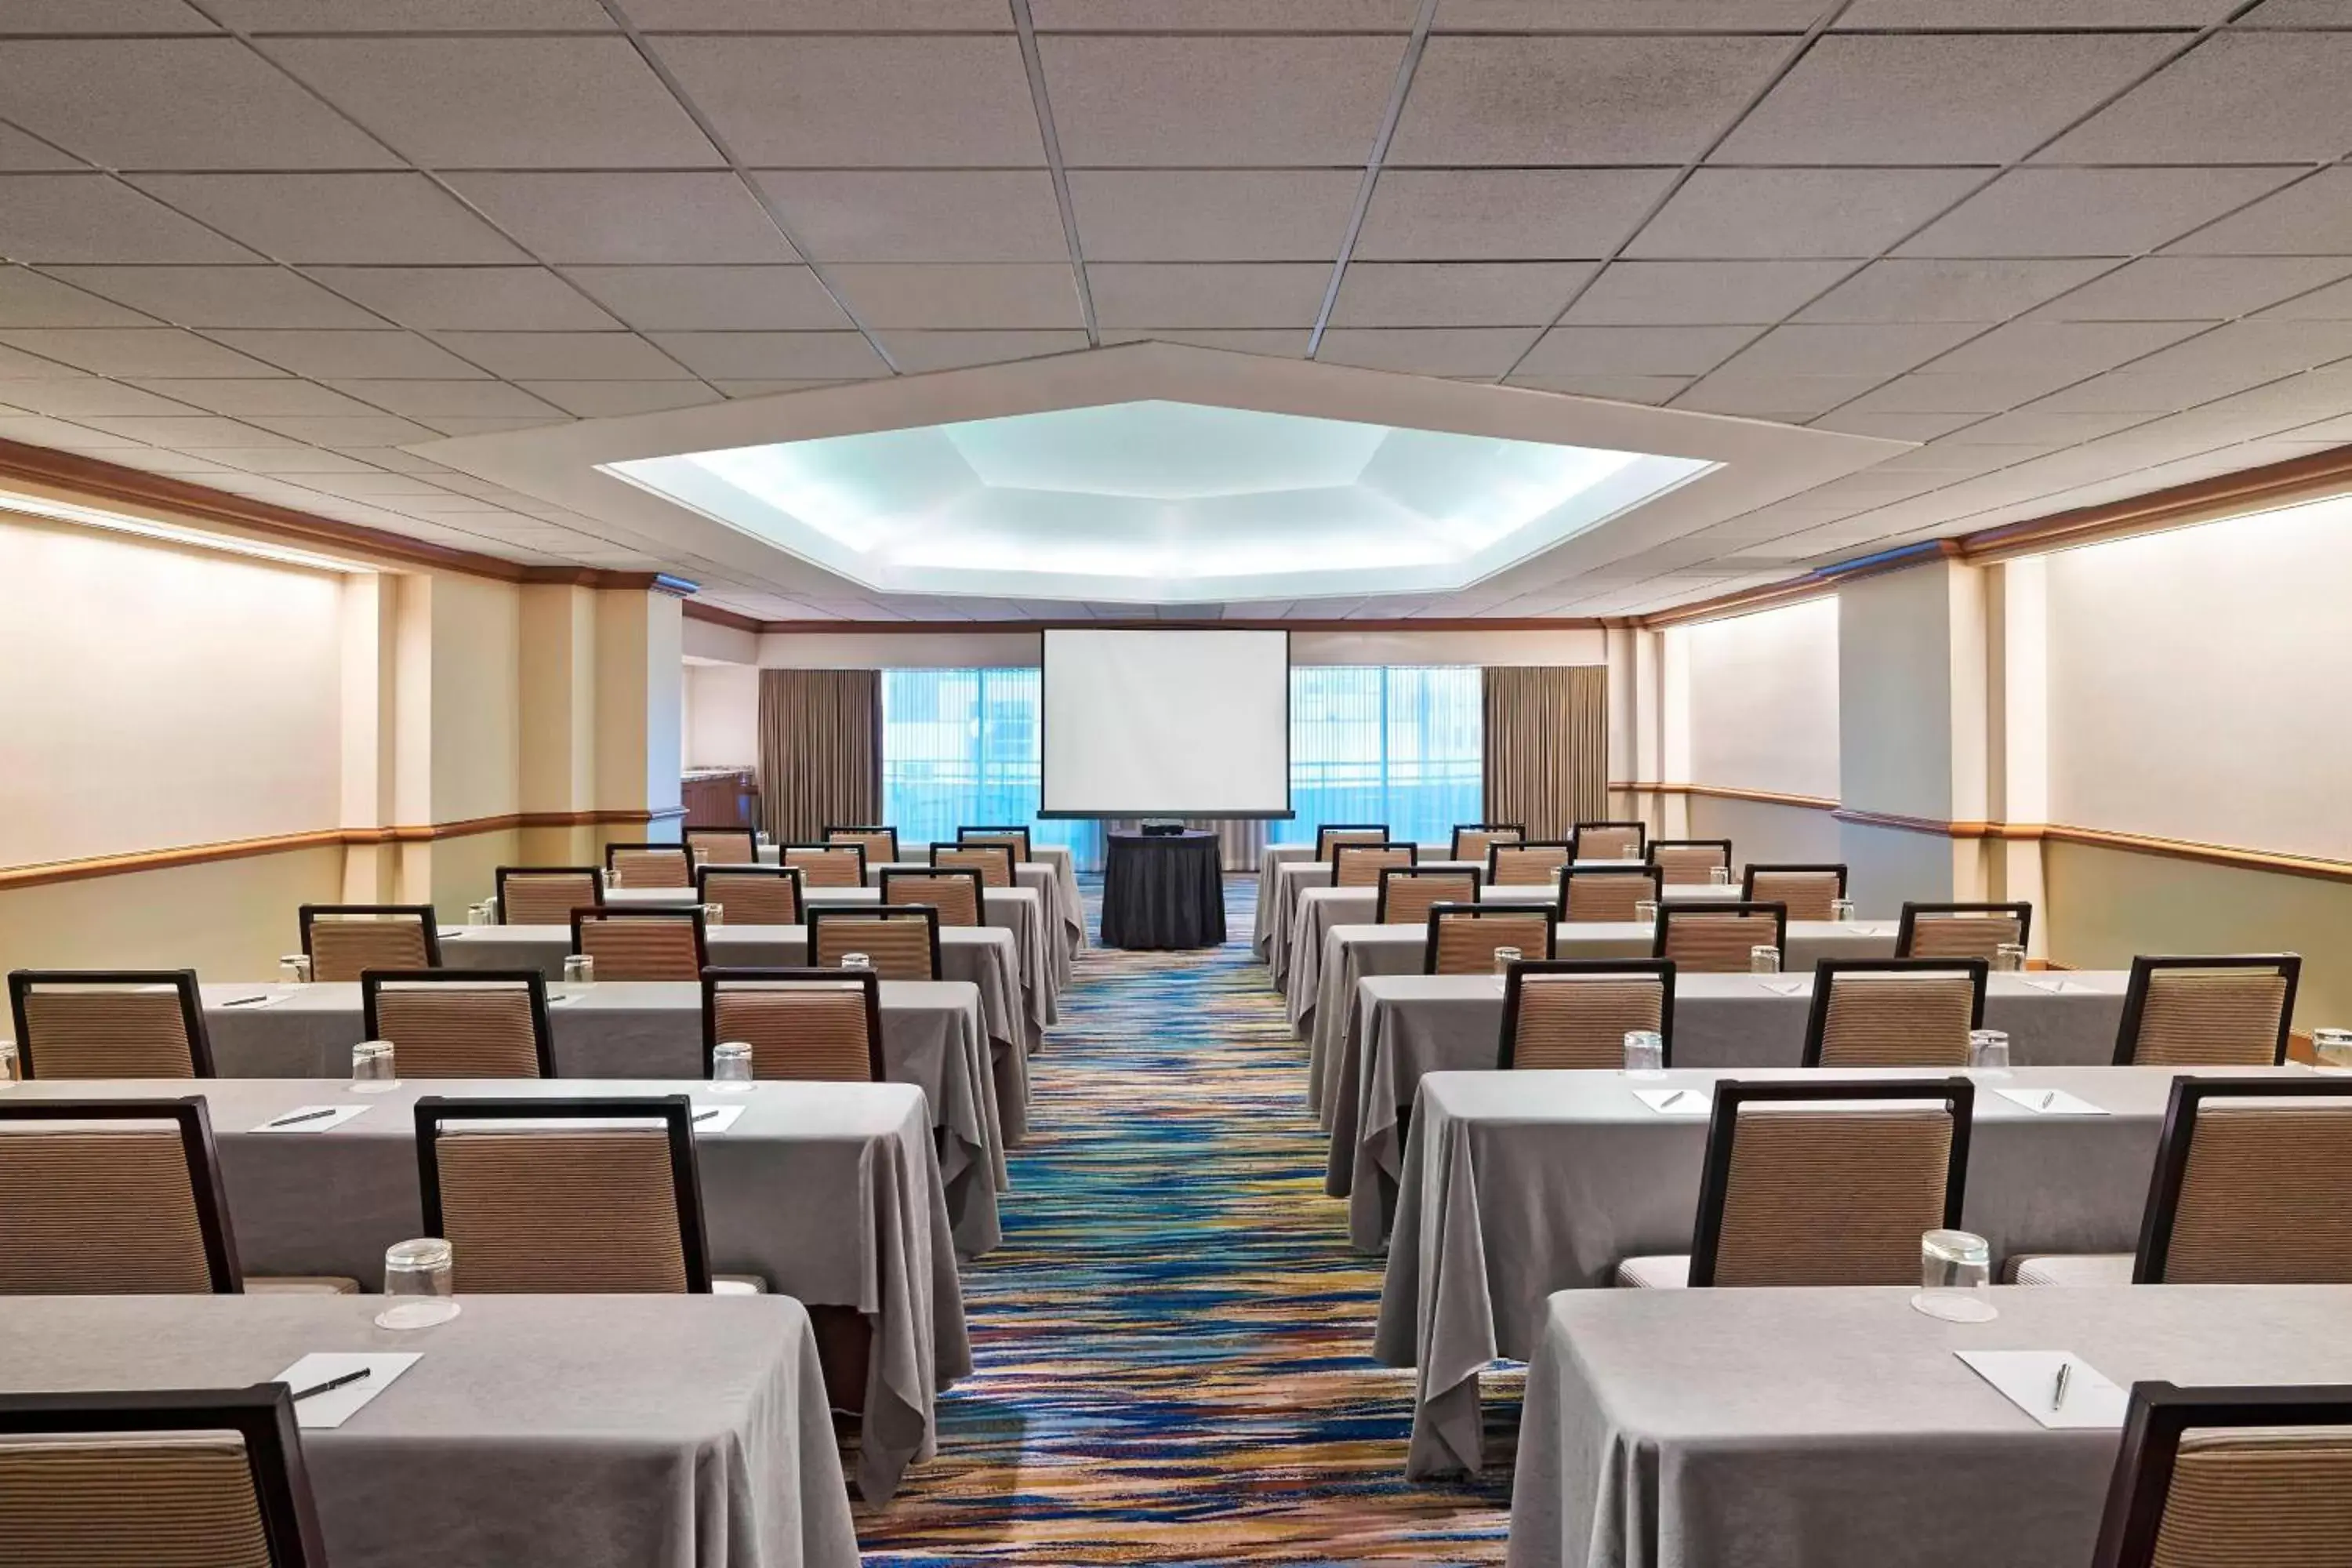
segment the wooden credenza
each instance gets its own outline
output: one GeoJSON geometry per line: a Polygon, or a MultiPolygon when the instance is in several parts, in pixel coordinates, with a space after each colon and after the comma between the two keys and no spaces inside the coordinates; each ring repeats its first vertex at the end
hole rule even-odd
{"type": "Polygon", "coordinates": [[[728,826],[754,827],[757,823],[757,790],[755,770],[746,768],[698,770],[682,774],[681,798],[686,811],[686,826],[728,826]]]}

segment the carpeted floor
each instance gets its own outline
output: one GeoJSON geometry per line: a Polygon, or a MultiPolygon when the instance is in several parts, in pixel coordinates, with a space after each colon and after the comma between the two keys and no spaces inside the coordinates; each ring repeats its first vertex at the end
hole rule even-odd
{"type": "MultiPolygon", "coordinates": [[[[1402,1477],[1412,1373],[1381,1368],[1368,1357],[1381,1270],[1347,1247],[1343,1205],[1321,1193],[1325,1147],[1302,1103],[1303,1051],[1248,944],[1254,878],[1228,879],[1230,943],[1217,952],[1155,954],[1088,950],[1034,1072],[1031,1141],[1014,1153],[1003,1247],[964,1273],[978,1371],[941,1400],[940,1457],[915,1470],[892,1505],[858,1513],[868,1563],[1497,1563],[1504,1555],[1510,1451],[1507,1434],[1488,1447],[1496,1462],[1482,1482],[1410,1486],[1402,1477]]],[[[1489,1376],[1489,1421],[1515,1426],[1517,1379],[1489,1376]]]]}

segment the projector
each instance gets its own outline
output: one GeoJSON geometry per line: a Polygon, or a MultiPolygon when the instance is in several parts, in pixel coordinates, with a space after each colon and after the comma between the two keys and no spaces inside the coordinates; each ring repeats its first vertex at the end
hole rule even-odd
{"type": "Polygon", "coordinates": [[[1141,832],[1147,836],[1180,836],[1186,831],[1181,820],[1163,819],[1145,819],[1141,825],[1141,832]]]}

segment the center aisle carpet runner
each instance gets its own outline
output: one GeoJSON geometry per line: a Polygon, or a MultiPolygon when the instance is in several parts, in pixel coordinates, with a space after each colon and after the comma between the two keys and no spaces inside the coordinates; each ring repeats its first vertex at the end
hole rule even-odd
{"type": "MultiPolygon", "coordinates": [[[[1510,1439],[1497,1432],[1482,1481],[1412,1485],[1402,1479],[1412,1375],[1370,1360],[1381,1263],[1349,1250],[1343,1205],[1321,1192],[1326,1144],[1303,1104],[1305,1046],[1292,1037],[1265,972],[1242,935],[1220,950],[1167,954],[1088,949],[1034,1069],[1031,1137],[1013,1155],[1003,1247],[964,1272],[977,1371],[940,1401],[939,1458],[913,1469],[895,1503],[858,1512],[867,1564],[998,1563],[1028,1564],[1501,1563],[1507,1529],[1510,1439]]],[[[1489,1376],[1489,1428],[1516,1427],[1518,1378],[1489,1376]]],[[[1249,932],[1254,878],[1228,881],[1229,930],[1249,932]]]]}

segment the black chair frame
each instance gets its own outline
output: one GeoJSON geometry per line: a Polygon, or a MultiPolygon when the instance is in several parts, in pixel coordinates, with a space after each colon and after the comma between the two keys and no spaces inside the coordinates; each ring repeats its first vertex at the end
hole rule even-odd
{"type": "Polygon", "coordinates": [[[307,956],[312,955],[312,931],[317,916],[335,916],[413,915],[420,918],[428,966],[439,967],[442,961],[436,910],[431,904],[353,903],[305,904],[298,908],[300,951],[307,956]]]}
{"type": "Polygon", "coordinates": [[[604,869],[605,881],[610,885],[614,877],[614,867],[618,852],[658,850],[674,852],[680,857],[686,867],[689,885],[691,884],[694,863],[690,847],[685,842],[607,842],[604,847],[604,869]]]}
{"type": "Polygon", "coordinates": [[[1788,921],[1785,904],[1775,901],[1742,900],[1720,903],[1677,905],[1661,903],[1652,956],[1665,959],[1671,928],[1676,921],[1695,921],[1715,917],[1769,914],[1774,918],[1774,945],[1781,950],[1785,970],[1787,947],[1786,937],[1788,921]]]}
{"type": "Polygon", "coordinates": [[[977,826],[960,826],[957,831],[957,844],[967,845],[976,837],[1018,836],[1019,845],[1016,858],[1019,862],[1032,861],[1033,841],[1029,826],[1025,825],[1009,825],[996,826],[981,825],[977,826]]]}
{"type": "MultiPolygon", "coordinates": [[[[936,907],[926,905],[894,905],[889,896],[895,880],[912,879],[935,879],[943,878],[970,879],[973,888],[975,917],[980,925],[988,925],[986,898],[988,889],[981,871],[977,868],[937,867],[892,867],[884,868],[879,874],[880,890],[880,907],[936,907]]],[[[863,912],[866,906],[840,906],[856,909],[863,912]]],[[[967,847],[987,847],[982,845],[967,847]]]]}
{"type": "Polygon", "coordinates": [[[699,903],[681,904],[607,905],[573,910],[571,924],[572,933],[571,954],[583,954],[583,930],[588,923],[615,921],[665,920],[691,922],[698,970],[709,964],[709,953],[706,918],[699,903]]]}
{"type": "Polygon", "coordinates": [[[19,1049],[19,1071],[28,1080],[37,1077],[37,1054],[27,1017],[26,997],[36,986],[85,984],[93,986],[169,985],[176,991],[194,1077],[208,1079],[216,1076],[201,1001],[197,971],[189,969],[165,971],[109,970],[16,970],[8,974],[10,1015],[19,1049]]]}
{"type": "Polygon", "coordinates": [[[1575,823],[1571,832],[1570,842],[1575,851],[1575,858],[1582,858],[1582,838],[1586,830],[1596,828],[1623,829],[1630,828],[1635,830],[1637,849],[1645,856],[1648,840],[1648,831],[1646,823],[1635,820],[1592,820],[1575,823]]]}
{"type": "Polygon", "coordinates": [[[1574,857],[1574,846],[1570,840],[1530,840],[1523,838],[1518,843],[1507,845],[1490,845],[1486,859],[1486,875],[1489,885],[1495,885],[1498,874],[1500,853],[1503,849],[1522,849],[1558,848],[1567,851],[1562,861],[1563,870],[1574,857]]]}
{"type": "Polygon", "coordinates": [[[2133,959],[2112,1065],[2133,1066],[2150,981],[2158,971],[2174,970],[2271,969],[2280,973],[2285,982],[2273,1066],[2285,1063],[2302,959],[2295,953],[2250,953],[2204,956],[2179,955],[2139,955],[2133,959]]]}
{"type": "Polygon", "coordinates": [[[1004,887],[1017,887],[1017,859],[1012,846],[959,842],[944,845],[934,843],[929,847],[928,865],[940,870],[970,869],[979,874],[976,868],[940,867],[938,858],[942,848],[953,853],[996,852],[1002,855],[1005,879],[1004,887]]]}
{"type": "Polygon", "coordinates": [[[512,923],[508,917],[507,884],[510,875],[543,876],[553,875],[585,875],[597,894],[590,905],[578,907],[595,907],[602,904],[605,880],[602,868],[592,866],[541,867],[537,866],[500,866],[494,871],[494,892],[497,898],[499,920],[501,924],[512,923]]]}
{"type": "Polygon", "coordinates": [[[404,986],[412,984],[461,985],[522,984],[527,988],[539,1077],[549,1079],[557,1076],[553,1055],[546,977],[537,969],[480,970],[443,968],[429,970],[364,970],[360,977],[363,1037],[373,1040],[383,1037],[379,1026],[378,995],[387,983],[404,986]]]}
{"type": "Polygon", "coordinates": [[[1656,978],[1661,986],[1661,1068],[1672,1068],[1675,966],[1672,962],[1659,959],[1556,959],[1523,960],[1509,966],[1506,977],[1497,1069],[1512,1069],[1525,975],[1566,974],[1603,978],[1615,976],[1656,978]]]}
{"type": "Polygon", "coordinates": [[[1545,918],[1546,942],[1542,959],[1551,961],[1557,948],[1557,914],[1549,906],[1452,902],[1442,902],[1432,905],[1426,920],[1422,973],[1435,974],[1441,928],[1447,920],[1524,919],[1533,914],[1545,918]]]}
{"type": "MultiPolygon", "coordinates": [[[[824,847],[838,847],[843,846],[831,840],[835,833],[854,833],[865,835],[885,834],[888,836],[889,849],[887,858],[894,861],[899,858],[900,848],[896,826],[878,824],[863,825],[854,824],[842,825],[829,824],[823,828],[827,843],[824,847]]],[[[861,869],[866,865],[866,845],[861,841],[855,845],[861,852],[861,869]]],[[[798,844],[792,847],[811,847],[806,844],[798,844]]]]}
{"type": "Polygon", "coordinates": [[[2017,945],[2025,946],[2030,939],[2032,907],[2030,902],[1925,902],[1905,901],[1900,908],[1895,952],[1897,957],[1909,957],[1915,938],[1916,920],[1922,916],[1964,915],[2013,916],[2018,923],[2017,945]]]}
{"type": "Polygon", "coordinates": [[[778,984],[855,984],[863,989],[869,1064],[873,1082],[886,1081],[879,1005],[879,976],[873,972],[816,967],[713,967],[705,969],[701,980],[702,1073],[708,1079],[714,1070],[717,1044],[716,1003],[720,988],[735,984],[748,988],[778,984]]]}
{"type": "Polygon", "coordinates": [[[1654,865],[1657,864],[1657,851],[1663,848],[1693,847],[1717,847],[1722,852],[1722,863],[1727,871],[1733,857],[1733,839],[1725,838],[1658,838],[1646,840],[1645,858],[1648,863],[1654,865]]]}
{"type": "Polygon", "coordinates": [[[725,878],[757,876],[789,880],[793,884],[795,906],[804,913],[807,907],[805,881],[802,868],[794,866],[727,863],[706,865],[697,868],[694,892],[696,901],[702,904],[718,903],[724,905],[723,898],[713,896],[708,880],[715,873],[725,878]]]}
{"type": "Polygon", "coordinates": [[[243,1279],[205,1098],[200,1095],[169,1099],[110,1099],[0,1100],[0,1121],[173,1121],[179,1135],[186,1162],[201,1240],[214,1294],[243,1294],[243,1279]]]}
{"type": "Polygon", "coordinates": [[[1556,913],[1564,921],[1568,918],[1568,905],[1570,885],[1579,879],[1641,879],[1648,884],[1650,900],[1663,905],[1663,872],[1653,864],[1630,862],[1623,864],[1605,864],[1580,868],[1572,865],[1563,868],[1553,905],[1556,913]]]}
{"type": "Polygon", "coordinates": [[[1981,1029],[1990,966],[1988,960],[1963,958],[1897,958],[1888,959],[1820,959],[1816,963],[1801,1066],[1810,1068],[1820,1067],[1832,989],[1838,975],[1847,973],[1965,973],[1970,980],[1972,994],[1969,1029],[1981,1029]]]}
{"type": "Polygon", "coordinates": [[[935,981],[942,974],[940,930],[937,907],[927,905],[877,905],[814,906],[806,911],[807,951],[813,963],[819,951],[820,925],[827,921],[837,924],[845,921],[903,920],[920,919],[928,928],[931,976],[935,981]]]}
{"type": "Polygon", "coordinates": [[[2352,1385],[2226,1386],[2183,1389],[2164,1381],[2145,1381],[2132,1385],[2117,1456],[2091,1563],[2093,1568],[2151,1568],[2182,1440],[2188,1431],[2230,1427],[2284,1428],[2352,1425],[2352,1385]]]}
{"type": "Polygon", "coordinates": [[[1374,923],[1386,923],[1391,878],[1410,880],[1423,877],[1456,878],[1466,875],[1470,878],[1474,900],[1484,882],[1483,874],[1475,868],[1416,866],[1382,868],[1377,886],[1374,923]]]}
{"type": "Polygon", "coordinates": [[[1847,897],[1848,880],[1848,866],[1841,863],[1750,863],[1743,868],[1740,885],[1742,900],[1755,901],[1755,880],[1759,872],[1773,874],[1798,873],[1834,873],[1836,890],[1833,897],[1841,900],[1847,897]]]}
{"type": "Polygon", "coordinates": [[[1466,833],[1505,833],[1517,835],[1519,841],[1525,841],[1526,825],[1517,823],[1473,823],[1454,825],[1449,848],[1449,858],[1462,860],[1463,836],[1466,833]]]}
{"type": "Polygon", "coordinates": [[[860,885],[866,881],[869,867],[865,844],[854,842],[797,841],[779,846],[778,865],[788,865],[791,852],[796,850],[851,851],[856,856],[860,885]]]}
{"type": "Polygon", "coordinates": [[[2135,1258],[2133,1284],[2163,1284],[2169,1246],[2194,1141],[2196,1121],[2202,1105],[2209,1100],[2240,1099],[2337,1099],[2352,1105],[2352,1081],[2336,1078],[2236,1079],[2183,1074],[2175,1078],[2156,1157],[2135,1258]]]}
{"type": "Polygon", "coordinates": [[[1336,833],[1366,833],[1377,831],[1381,835],[1381,843],[1388,841],[1389,829],[1386,824],[1352,824],[1342,823],[1319,825],[1317,833],[1315,859],[1325,864],[1332,863],[1334,846],[1329,836],[1336,833]]]}

